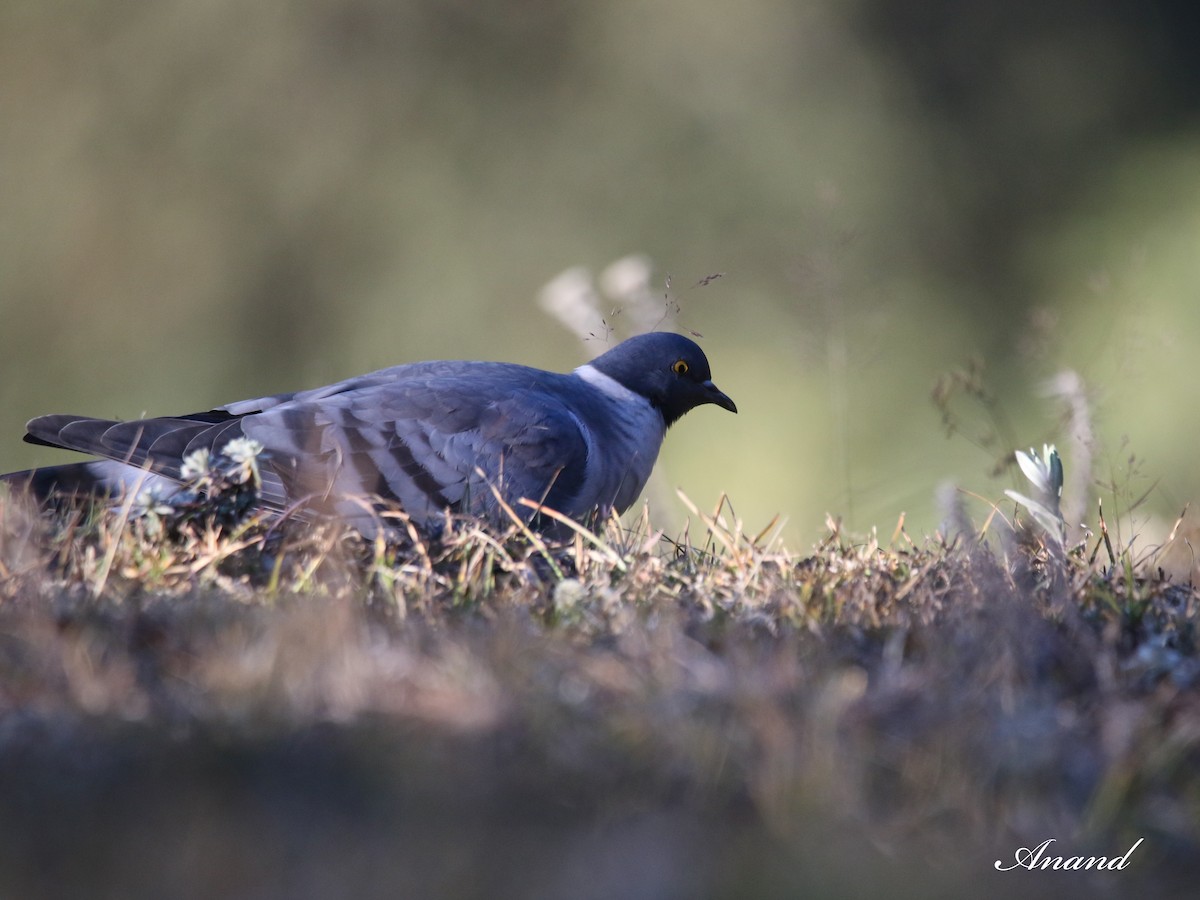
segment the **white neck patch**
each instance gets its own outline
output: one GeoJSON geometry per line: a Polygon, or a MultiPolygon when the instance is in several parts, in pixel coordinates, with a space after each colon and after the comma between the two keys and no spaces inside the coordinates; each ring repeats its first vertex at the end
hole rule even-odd
{"type": "Polygon", "coordinates": [[[625,403],[649,406],[649,399],[625,387],[611,377],[597,369],[590,364],[586,364],[575,369],[573,373],[615,400],[625,403]]]}

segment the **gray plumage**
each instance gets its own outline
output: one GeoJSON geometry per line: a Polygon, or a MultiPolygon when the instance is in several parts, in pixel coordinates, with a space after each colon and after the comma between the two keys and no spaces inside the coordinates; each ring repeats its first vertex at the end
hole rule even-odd
{"type": "Polygon", "coordinates": [[[68,415],[41,416],[28,422],[26,441],[98,455],[102,461],[44,468],[3,476],[10,484],[24,485],[40,498],[56,493],[118,493],[150,479],[160,486],[179,482],[183,459],[200,448],[218,452],[230,441],[243,436],[262,443],[260,506],[276,512],[299,506],[342,517],[369,534],[376,528],[378,501],[397,504],[422,526],[431,524],[446,511],[478,515],[501,525],[507,519],[491,486],[526,519],[534,514],[517,501],[528,498],[577,519],[627,509],[640,494],[650,474],[667,428],[690,409],[710,402],[736,413],[734,402],[714,386],[705,354],[693,341],[675,334],[655,333],[630,338],[568,375],[506,363],[447,361],[400,365],[312,390],[238,402],[203,413],[123,422],[68,415]]]}

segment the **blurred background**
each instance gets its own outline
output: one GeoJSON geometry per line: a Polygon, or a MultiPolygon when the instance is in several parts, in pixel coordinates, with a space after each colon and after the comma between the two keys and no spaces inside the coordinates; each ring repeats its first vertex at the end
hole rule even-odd
{"type": "MultiPolygon", "coordinates": [[[[84,3],[9,0],[0,16],[0,469],[60,461],[66,455],[20,443],[25,419],[49,411],[122,417],[190,411],[424,358],[496,358],[567,370],[597,351],[538,306],[543,286],[573,266],[585,283],[632,253],[652,261],[645,287],[676,330],[700,332],[718,384],[739,403],[740,416],[702,408],[677,425],[666,444],[651,514],[662,527],[677,528],[687,514],[672,488],[710,509],[724,490],[751,532],[782,514],[789,543],[801,549],[822,533],[826,513],[889,538],[902,513],[914,538],[939,528],[938,486],[951,483],[995,501],[1021,480],[1003,461],[1016,448],[1058,441],[1080,513],[1093,522],[1097,493],[1112,515],[1137,507],[1132,529],[1152,541],[1200,491],[1194,448],[1200,393],[1200,37],[1194,5],[1126,0],[986,0],[972,4],[886,0],[584,2],[580,0],[234,0],[84,3]]],[[[634,330],[612,296],[595,332],[634,330]]],[[[982,522],[988,504],[968,497],[970,515],[982,522]]]]}

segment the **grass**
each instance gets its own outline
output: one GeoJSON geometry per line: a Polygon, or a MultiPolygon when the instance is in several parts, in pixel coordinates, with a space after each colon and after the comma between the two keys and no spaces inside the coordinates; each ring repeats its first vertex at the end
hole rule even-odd
{"type": "Polygon", "coordinates": [[[430,540],[398,518],[390,540],[366,541],[336,524],[270,523],[197,504],[184,511],[35,512],[10,497],[0,507],[0,780],[0,892],[7,896],[453,897],[946,896],[1044,896],[1134,888],[1181,895],[1200,862],[1200,674],[1196,590],[1171,581],[1130,550],[1100,551],[1101,537],[1062,550],[1031,532],[971,532],[914,543],[900,526],[890,542],[847,536],[831,521],[827,538],[805,555],[781,547],[772,528],[749,535],[724,501],[675,540],[653,532],[646,517],[549,542],[516,528],[500,534],[465,520],[430,540]],[[992,863],[1053,837],[1061,855],[1119,855],[1144,836],[1129,871],[997,874],[992,863]]]}

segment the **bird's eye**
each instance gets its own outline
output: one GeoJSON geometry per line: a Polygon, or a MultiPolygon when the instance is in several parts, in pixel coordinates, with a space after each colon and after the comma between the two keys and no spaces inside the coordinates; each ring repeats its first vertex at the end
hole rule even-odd
{"type": "Polygon", "coordinates": [[[672,364],[672,371],[677,375],[685,375],[689,370],[688,364],[684,359],[679,359],[672,364]]]}

